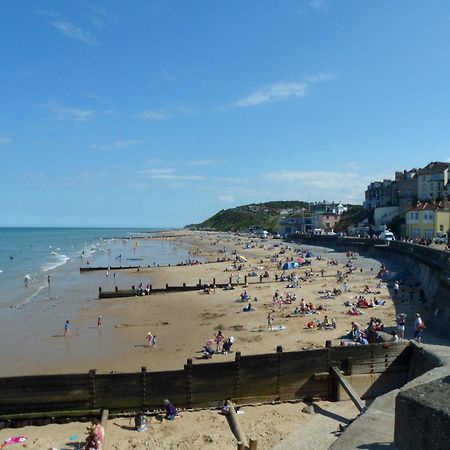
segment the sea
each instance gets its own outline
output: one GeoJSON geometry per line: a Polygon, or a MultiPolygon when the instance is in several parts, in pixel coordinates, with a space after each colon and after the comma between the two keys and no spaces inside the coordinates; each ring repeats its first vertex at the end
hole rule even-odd
{"type": "MultiPolygon", "coordinates": [[[[172,241],[151,239],[160,229],[106,228],[0,228],[0,309],[9,308],[20,309],[35,301],[46,299],[56,300],[63,297],[63,291],[76,291],[81,295],[91,297],[96,294],[97,286],[93,290],[92,275],[90,283],[85,283],[89,278],[89,274],[80,275],[80,267],[109,266],[145,266],[176,264],[189,259],[189,252],[172,241]],[[54,284],[59,287],[52,291],[54,284]]],[[[126,277],[122,276],[111,273],[115,286],[120,280],[124,285],[120,287],[128,287],[126,277]]],[[[97,284],[112,284],[103,272],[97,284]]]]}

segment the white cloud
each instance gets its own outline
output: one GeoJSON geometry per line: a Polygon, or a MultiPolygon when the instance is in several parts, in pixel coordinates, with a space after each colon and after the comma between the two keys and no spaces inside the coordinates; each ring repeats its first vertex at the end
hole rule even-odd
{"type": "Polygon", "coordinates": [[[90,9],[91,12],[89,16],[89,20],[92,24],[98,28],[109,29],[117,25],[118,21],[115,16],[105,9],[97,6],[91,6],[90,9]]]}
{"type": "Polygon", "coordinates": [[[310,0],[309,5],[310,8],[316,11],[324,11],[328,9],[328,5],[326,0],[310,0]]]}
{"type": "Polygon", "coordinates": [[[0,145],[7,145],[12,143],[12,139],[7,137],[0,137],[0,145]]]}
{"type": "Polygon", "coordinates": [[[55,109],[57,120],[64,121],[70,121],[76,123],[81,123],[89,121],[95,117],[95,111],[91,110],[82,109],[76,108],[70,108],[63,107],[55,109]]]}
{"type": "Polygon", "coordinates": [[[281,81],[262,88],[243,98],[234,104],[236,106],[243,107],[254,106],[271,102],[277,102],[294,98],[304,97],[307,91],[311,85],[321,82],[328,81],[335,79],[334,75],[321,73],[307,78],[304,81],[292,82],[281,81]]]}
{"type": "Polygon", "coordinates": [[[139,174],[145,175],[152,179],[165,180],[194,180],[192,181],[198,180],[202,180],[203,178],[202,176],[194,175],[181,175],[176,173],[175,169],[167,168],[169,169],[146,169],[139,171],[139,174]]]}
{"type": "Polygon", "coordinates": [[[142,143],[142,141],[140,140],[133,139],[130,139],[126,140],[120,140],[114,141],[108,144],[101,145],[93,144],[90,145],[89,148],[94,149],[106,150],[115,149],[119,150],[126,149],[130,149],[142,143]]]}
{"type": "Polygon", "coordinates": [[[65,36],[69,38],[77,40],[89,45],[95,45],[96,41],[92,34],[74,25],[68,21],[64,20],[59,20],[51,22],[52,26],[65,36]]]}
{"type": "Polygon", "coordinates": [[[218,196],[219,200],[225,203],[230,203],[234,202],[234,197],[232,195],[228,194],[222,194],[218,196]]]}
{"type": "Polygon", "coordinates": [[[232,184],[239,184],[248,183],[248,179],[247,181],[245,178],[227,177],[218,177],[217,180],[225,182],[232,184]]]}
{"type": "Polygon", "coordinates": [[[188,164],[194,166],[205,166],[214,165],[216,161],[212,160],[191,160],[193,161],[189,161],[188,164]]]}
{"type": "Polygon", "coordinates": [[[367,186],[372,180],[373,176],[365,176],[355,172],[323,171],[307,171],[282,170],[263,174],[266,180],[276,182],[279,189],[283,189],[287,188],[292,191],[296,191],[299,198],[324,199],[328,199],[332,198],[347,202],[362,201],[367,186]]]}
{"type": "Polygon", "coordinates": [[[360,169],[361,167],[361,166],[358,162],[352,161],[348,162],[345,165],[347,168],[353,171],[356,171],[360,169]]]}
{"type": "Polygon", "coordinates": [[[140,118],[147,120],[166,120],[170,118],[170,116],[166,111],[162,110],[143,110],[139,115],[140,118]]]}

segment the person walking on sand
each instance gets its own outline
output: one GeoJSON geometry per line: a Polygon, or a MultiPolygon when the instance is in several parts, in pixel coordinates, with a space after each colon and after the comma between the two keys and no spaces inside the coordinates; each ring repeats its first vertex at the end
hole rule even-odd
{"type": "Polygon", "coordinates": [[[66,320],[65,324],[64,325],[64,336],[66,336],[70,335],[70,324],[69,320],[66,320]]]}
{"type": "Polygon", "coordinates": [[[272,331],[273,329],[273,316],[272,312],[269,312],[267,317],[267,321],[268,331],[272,331]]]}
{"type": "Polygon", "coordinates": [[[99,315],[97,321],[97,326],[98,328],[102,326],[102,317],[103,316],[99,315]]]}

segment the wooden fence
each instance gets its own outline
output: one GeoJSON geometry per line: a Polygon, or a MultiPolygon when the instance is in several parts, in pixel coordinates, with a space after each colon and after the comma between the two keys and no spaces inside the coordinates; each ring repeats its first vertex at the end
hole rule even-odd
{"type": "Polygon", "coordinates": [[[0,424],[13,420],[32,418],[55,417],[59,415],[83,415],[87,412],[107,409],[111,412],[146,411],[160,409],[166,397],[179,407],[188,408],[215,406],[229,397],[239,404],[320,398],[325,399],[336,399],[337,393],[333,377],[329,373],[330,366],[336,366],[349,375],[365,374],[370,375],[382,374],[378,381],[383,377],[390,378],[389,386],[403,384],[408,373],[411,347],[403,343],[386,343],[366,346],[335,347],[295,352],[283,352],[280,346],[274,354],[243,356],[238,351],[233,362],[214,362],[194,365],[189,358],[183,370],[156,372],[147,371],[144,367],[138,373],[121,373],[99,374],[94,370],[86,374],[50,375],[0,378],[0,424]]]}
{"type": "MultiPolygon", "coordinates": [[[[245,288],[250,285],[266,283],[282,282],[285,283],[290,281],[284,278],[282,279],[270,280],[270,279],[261,275],[254,277],[245,275],[242,282],[233,281],[233,277],[231,275],[226,282],[216,282],[216,278],[213,278],[211,283],[203,281],[199,279],[197,284],[187,285],[185,282],[180,285],[170,285],[166,283],[165,287],[160,288],[156,288],[150,283],[147,294],[148,295],[159,293],[177,292],[198,291],[206,288],[207,287],[221,289],[225,288],[229,285],[234,289],[245,288]]],[[[99,286],[99,299],[106,298],[110,298],[133,297],[140,294],[134,285],[129,289],[119,289],[117,285],[114,291],[105,291],[99,286]]]]}

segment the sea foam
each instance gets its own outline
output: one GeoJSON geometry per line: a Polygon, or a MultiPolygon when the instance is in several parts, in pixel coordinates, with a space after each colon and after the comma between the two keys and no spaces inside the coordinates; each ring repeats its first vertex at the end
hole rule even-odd
{"type": "Polygon", "coordinates": [[[46,272],[60,266],[65,264],[66,262],[70,260],[70,259],[67,255],[61,254],[56,254],[51,256],[55,256],[56,261],[49,262],[41,266],[41,270],[45,272],[46,272]]]}

